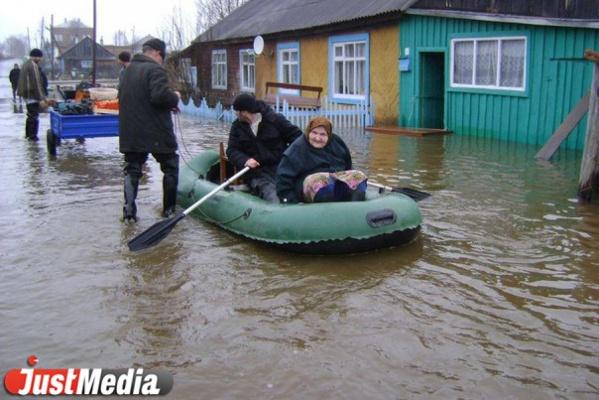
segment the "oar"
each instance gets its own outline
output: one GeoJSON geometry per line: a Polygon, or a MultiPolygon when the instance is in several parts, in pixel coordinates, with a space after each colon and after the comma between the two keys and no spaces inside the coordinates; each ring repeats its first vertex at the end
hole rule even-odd
{"type": "Polygon", "coordinates": [[[182,212],[170,218],[158,222],[128,242],[129,251],[137,251],[151,247],[157,244],[166,237],[178,222],[198,207],[215,194],[243,175],[250,170],[250,167],[246,167],[240,171],[214,189],[182,212]]]}
{"type": "Polygon", "coordinates": [[[416,201],[420,201],[425,199],[431,196],[431,194],[426,192],[421,191],[411,188],[389,187],[369,180],[368,183],[370,185],[381,189],[404,194],[416,201]]]}

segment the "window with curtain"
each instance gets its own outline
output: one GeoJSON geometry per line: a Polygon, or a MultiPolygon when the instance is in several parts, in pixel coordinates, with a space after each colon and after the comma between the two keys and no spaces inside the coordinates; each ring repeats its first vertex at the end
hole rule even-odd
{"type": "Polygon", "coordinates": [[[452,50],[451,87],[457,87],[511,90],[525,90],[526,48],[526,37],[506,37],[500,38],[452,39],[452,50]]]}
{"type": "Polygon", "coordinates": [[[223,49],[219,50],[212,50],[212,64],[211,68],[212,82],[212,88],[221,89],[227,89],[227,61],[226,50],[223,49]]]}
{"type": "Polygon", "coordinates": [[[255,91],[255,56],[252,50],[248,49],[243,49],[245,50],[240,50],[240,84],[241,90],[246,91],[255,91]]]}
{"type": "Polygon", "coordinates": [[[366,80],[366,41],[358,41],[356,42],[342,42],[333,44],[333,83],[334,95],[338,97],[355,98],[362,98],[365,96],[366,86],[365,84],[366,80]]]}

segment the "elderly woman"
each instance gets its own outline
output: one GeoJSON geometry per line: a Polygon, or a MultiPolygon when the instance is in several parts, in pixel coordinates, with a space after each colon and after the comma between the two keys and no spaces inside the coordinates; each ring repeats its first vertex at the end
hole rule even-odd
{"type": "Polygon", "coordinates": [[[332,123],[325,117],[314,117],[309,122],[304,134],[295,140],[284,153],[276,173],[276,186],[277,194],[283,203],[341,201],[364,200],[367,176],[363,173],[352,169],[352,161],[350,152],[346,145],[340,137],[332,133],[332,123]]]}

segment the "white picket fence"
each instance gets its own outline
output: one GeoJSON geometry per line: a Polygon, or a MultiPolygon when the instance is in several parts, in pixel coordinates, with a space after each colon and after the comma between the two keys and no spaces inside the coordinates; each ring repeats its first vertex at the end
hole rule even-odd
{"type": "MultiPolygon", "coordinates": [[[[274,110],[283,114],[292,123],[302,128],[306,126],[311,118],[315,116],[325,116],[331,121],[336,129],[349,128],[357,128],[374,125],[374,102],[365,100],[355,104],[343,104],[330,100],[326,97],[322,99],[322,106],[317,109],[307,109],[291,106],[285,101],[280,102],[277,96],[276,104],[272,106],[274,110]]],[[[191,101],[186,105],[180,102],[179,109],[186,114],[206,118],[221,120],[231,123],[236,119],[234,111],[230,108],[224,108],[219,101],[214,108],[209,107],[205,99],[202,99],[198,108],[191,101]]]]}

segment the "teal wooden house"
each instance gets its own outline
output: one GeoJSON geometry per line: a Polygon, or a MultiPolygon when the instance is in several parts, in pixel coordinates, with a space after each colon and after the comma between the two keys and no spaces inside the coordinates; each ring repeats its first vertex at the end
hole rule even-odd
{"type": "MultiPolygon", "coordinates": [[[[575,1],[562,0],[472,1],[421,0],[414,3],[400,22],[400,57],[398,62],[400,78],[399,125],[405,127],[445,128],[459,134],[496,138],[542,146],[591,87],[593,64],[583,59],[584,49],[599,49],[599,0],[575,1]]],[[[586,115],[563,144],[562,148],[583,149],[587,119],[586,115]]]]}

